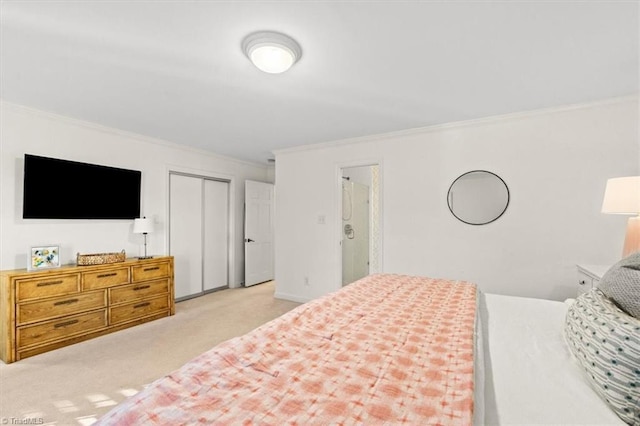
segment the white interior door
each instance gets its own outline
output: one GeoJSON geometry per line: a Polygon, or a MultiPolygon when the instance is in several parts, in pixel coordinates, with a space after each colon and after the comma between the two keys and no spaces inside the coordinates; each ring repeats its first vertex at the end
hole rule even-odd
{"type": "Polygon", "coordinates": [[[245,248],[245,287],[274,279],[274,257],[273,242],[274,224],[273,220],[274,204],[274,184],[246,180],[245,185],[245,222],[244,226],[245,248]]]}
{"type": "Polygon", "coordinates": [[[229,217],[229,182],[210,180],[204,180],[203,238],[204,249],[203,270],[203,290],[207,291],[228,286],[228,271],[229,217]]]}
{"type": "Polygon", "coordinates": [[[170,174],[170,253],[174,258],[174,272],[175,298],[180,299],[202,292],[202,255],[203,251],[202,236],[202,179],[174,174],[170,174]]]}

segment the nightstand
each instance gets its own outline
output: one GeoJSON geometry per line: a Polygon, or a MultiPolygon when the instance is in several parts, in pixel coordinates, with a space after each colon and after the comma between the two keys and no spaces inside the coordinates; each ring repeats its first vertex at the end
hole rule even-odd
{"type": "Polygon", "coordinates": [[[610,267],[610,265],[579,265],[577,267],[577,275],[578,281],[577,296],[587,292],[593,288],[597,287],[600,280],[605,273],[610,267]]]}

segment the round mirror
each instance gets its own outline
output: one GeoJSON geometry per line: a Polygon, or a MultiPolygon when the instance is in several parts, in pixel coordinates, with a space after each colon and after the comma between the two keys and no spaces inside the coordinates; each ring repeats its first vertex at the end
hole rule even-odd
{"type": "Polygon", "coordinates": [[[480,225],[487,224],[496,220],[506,211],[510,197],[507,185],[500,177],[493,173],[482,170],[474,170],[461,175],[451,185],[448,192],[448,206],[453,215],[462,222],[473,225],[480,225]]]}

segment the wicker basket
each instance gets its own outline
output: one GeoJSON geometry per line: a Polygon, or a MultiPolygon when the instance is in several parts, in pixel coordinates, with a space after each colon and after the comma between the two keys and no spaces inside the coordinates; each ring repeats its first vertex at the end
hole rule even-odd
{"type": "Polygon", "coordinates": [[[110,253],[82,254],[77,253],[77,265],[81,266],[94,265],[107,264],[111,263],[124,262],[126,258],[125,249],[120,252],[110,253]]]}

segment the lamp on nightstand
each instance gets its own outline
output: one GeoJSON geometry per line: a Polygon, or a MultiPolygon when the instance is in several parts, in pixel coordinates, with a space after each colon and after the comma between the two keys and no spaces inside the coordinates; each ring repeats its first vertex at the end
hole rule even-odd
{"type": "Polygon", "coordinates": [[[144,217],[135,219],[134,218],[133,233],[140,234],[144,235],[144,257],[138,257],[138,259],[148,259],[153,257],[151,256],[147,256],[147,234],[154,232],[154,226],[153,219],[144,217]]]}
{"type": "Polygon", "coordinates": [[[640,251],[640,176],[631,176],[608,179],[602,208],[602,213],[617,214],[630,214],[635,216],[628,219],[624,245],[623,250],[623,258],[635,252],[640,251]]]}

